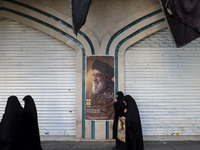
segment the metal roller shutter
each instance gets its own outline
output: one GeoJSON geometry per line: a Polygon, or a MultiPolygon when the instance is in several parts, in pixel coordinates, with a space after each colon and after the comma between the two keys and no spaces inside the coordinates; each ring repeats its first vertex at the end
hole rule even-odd
{"type": "Polygon", "coordinates": [[[200,121],[200,68],[199,70],[200,62],[200,44],[199,39],[182,48],[176,48],[168,31],[166,29],[146,38],[129,48],[125,53],[125,93],[133,96],[139,107],[144,135],[200,135],[200,129],[199,127],[200,121]]]}
{"type": "Polygon", "coordinates": [[[0,117],[4,112],[7,99],[10,95],[16,95],[22,104],[23,106],[22,98],[27,95],[31,95],[34,99],[37,107],[39,123],[40,134],[53,135],[75,135],[75,125],[76,87],[76,57],[74,51],[59,41],[45,34],[21,24],[6,19],[0,20],[0,117]]]}

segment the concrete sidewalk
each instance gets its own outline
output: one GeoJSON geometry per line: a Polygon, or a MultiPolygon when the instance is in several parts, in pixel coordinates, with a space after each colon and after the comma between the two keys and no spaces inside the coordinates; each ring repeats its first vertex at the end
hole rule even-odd
{"type": "MultiPolygon", "coordinates": [[[[72,136],[41,136],[41,138],[43,150],[114,150],[112,149],[115,145],[115,141],[113,139],[105,140],[84,139],[78,139],[72,136]]],[[[178,135],[180,136],[144,136],[144,144],[145,150],[200,150],[200,136],[182,136],[178,135]]]]}
{"type": "MultiPolygon", "coordinates": [[[[158,141],[162,141],[166,142],[168,141],[172,142],[177,141],[200,141],[200,136],[198,135],[194,136],[196,135],[176,135],[178,136],[174,135],[173,136],[169,135],[165,135],[161,136],[162,135],[158,136],[143,136],[144,141],[149,142],[158,141]]],[[[66,136],[62,135],[64,136],[50,135],[41,135],[40,138],[41,136],[41,141],[114,141],[113,139],[103,140],[86,139],[81,139],[77,138],[74,136],[66,136]]]]}
{"type": "MultiPolygon", "coordinates": [[[[42,144],[43,150],[113,150],[112,147],[114,147],[115,143],[114,141],[42,141],[42,144]]],[[[153,141],[155,142],[144,142],[144,144],[145,150],[200,150],[200,141],[186,141],[168,142],[163,142],[157,141],[159,142],[153,141]]]]}

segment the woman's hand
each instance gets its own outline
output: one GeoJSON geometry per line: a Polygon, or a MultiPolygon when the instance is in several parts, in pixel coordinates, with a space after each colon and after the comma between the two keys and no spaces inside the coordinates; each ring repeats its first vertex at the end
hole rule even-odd
{"type": "Polygon", "coordinates": [[[123,116],[120,118],[125,119],[125,117],[123,116]]]}
{"type": "Polygon", "coordinates": [[[127,109],[124,109],[124,113],[127,113],[127,109]]]}

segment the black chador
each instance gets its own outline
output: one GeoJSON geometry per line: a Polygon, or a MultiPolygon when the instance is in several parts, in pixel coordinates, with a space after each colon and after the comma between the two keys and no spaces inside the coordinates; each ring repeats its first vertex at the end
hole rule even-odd
{"type": "Polygon", "coordinates": [[[23,99],[25,103],[24,109],[25,113],[25,127],[27,140],[29,145],[30,145],[31,149],[32,150],[42,150],[40,139],[39,129],[38,124],[37,111],[34,101],[32,97],[28,95],[29,96],[25,96],[23,99]]]}
{"type": "Polygon", "coordinates": [[[134,99],[129,95],[125,96],[124,95],[124,99],[127,105],[126,122],[126,141],[128,149],[129,150],[144,150],[143,139],[141,123],[140,118],[139,111],[136,103],[134,99]]]}
{"type": "Polygon", "coordinates": [[[115,112],[114,116],[113,129],[113,139],[116,139],[116,148],[119,148],[120,141],[117,139],[117,133],[118,119],[119,117],[124,116],[125,103],[124,105],[123,100],[124,95],[123,92],[119,91],[116,93],[116,97],[117,101],[114,102],[114,106],[115,112]]]}
{"type": "Polygon", "coordinates": [[[26,137],[25,139],[24,120],[24,111],[21,105],[16,96],[10,96],[7,101],[5,112],[3,115],[3,117],[0,124],[0,150],[29,150],[27,146],[26,137]]]}

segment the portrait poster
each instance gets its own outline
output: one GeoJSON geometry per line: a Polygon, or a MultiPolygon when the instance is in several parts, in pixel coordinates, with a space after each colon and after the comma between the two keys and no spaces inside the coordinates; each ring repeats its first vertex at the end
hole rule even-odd
{"type": "Polygon", "coordinates": [[[118,122],[117,133],[117,137],[120,141],[125,142],[126,142],[126,125],[125,118],[121,117],[119,117],[118,122]]]}
{"type": "Polygon", "coordinates": [[[112,56],[88,56],[87,58],[87,62],[86,83],[86,95],[85,118],[88,120],[109,120],[114,118],[114,108],[113,103],[115,94],[114,93],[114,57],[112,56]]]}

